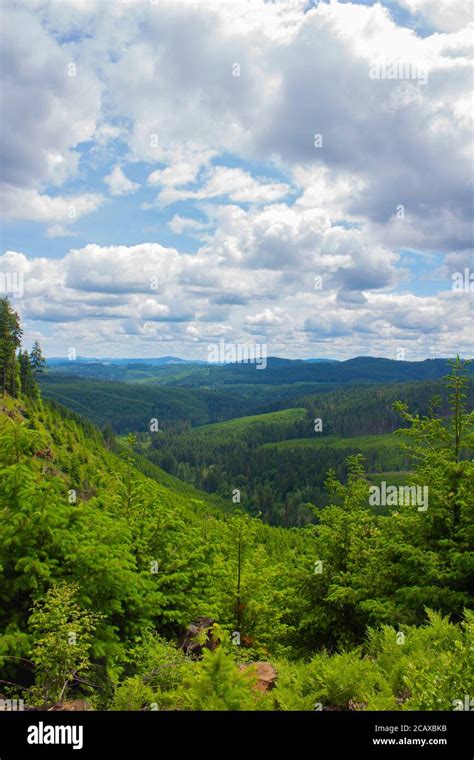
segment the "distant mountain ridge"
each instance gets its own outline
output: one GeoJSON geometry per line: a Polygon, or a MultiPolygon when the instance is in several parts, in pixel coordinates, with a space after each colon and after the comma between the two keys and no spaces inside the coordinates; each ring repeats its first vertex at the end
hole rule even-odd
{"type": "MultiPolygon", "coordinates": [[[[410,362],[370,356],[352,358],[344,361],[291,359],[276,357],[268,357],[265,368],[254,363],[214,364],[182,360],[176,357],[168,356],[155,359],[86,360],[81,358],[74,361],[49,360],[47,365],[54,374],[128,382],[147,381],[168,385],[177,385],[197,388],[202,387],[215,388],[228,385],[291,385],[297,383],[317,383],[324,386],[439,379],[448,373],[448,359],[437,358],[410,362]]],[[[470,373],[474,373],[474,366],[470,364],[470,373]]]]}
{"type": "MultiPolygon", "coordinates": [[[[115,365],[142,364],[152,366],[157,366],[173,364],[207,364],[203,361],[193,360],[187,360],[177,357],[171,356],[167,356],[152,358],[121,358],[99,357],[88,357],[78,356],[74,361],[78,363],[94,364],[115,365]]],[[[67,363],[64,357],[51,357],[46,362],[52,366],[67,363]]]]}
{"type": "MultiPolygon", "coordinates": [[[[68,360],[63,357],[49,357],[46,363],[52,366],[62,365],[69,366],[73,364],[97,364],[121,366],[126,365],[164,366],[173,364],[194,365],[211,367],[220,367],[253,366],[253,361],[247,364],[239,362],[233,363],[228,362],[222,363],[208,362],[203,360],[185,359],[174,356],[167,355],[162,357],[124,358],[78,356],[73,360],[68,360]]],[[[383,362],[390,366],[400,365],[411,366],[432,363],[446,363],[450,357],[431,358],[415,361],[405,361],[390,359],[385,357],[359,356],[344,360],[329,358],[322,358],[292,359],[284,357],[270,356],[267,360],[267,366],[286,366],[306,364],[334,364],[352,366],[363,362],[381,365],[383,362]]]]}
{"type": "MultiPolygon", "coordinates": [[[[80,363],[115,365],[137,364],[153,366],[157,366],[175,364],[190,364],[216,366],[223,366],[202,360],[188,359],[173,356],[169,356],[146,358],[129,358],[91,357],[79,356],[73,361],[80,363]]],[[[338,362],[341,360],[322,358],[296,359],[296,360],[277,357],[270,357],[270,361],[283,361],[287,362],[300,361],[308,363],[329,363],[338,362]]],[[[67,360],[63,357],[52,357],[47,360],[49,365],[58,365],[67,363],[73,360],[67,360]]]]}

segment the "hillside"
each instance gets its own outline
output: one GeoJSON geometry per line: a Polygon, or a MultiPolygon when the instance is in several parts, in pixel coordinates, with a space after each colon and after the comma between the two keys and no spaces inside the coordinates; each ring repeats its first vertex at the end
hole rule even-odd
{"type": "MultiPolygon", "coordinates": [[[[245,709],[312,710],[315,698],[329,709],[345,709],[356,699],[367,709],[448,709],[460,681],[467,690],[473,677],[466,660],[472,633],[433,615],[421,629],[412,626],[423,621],[423,606],[439,597],[428,587],[418,601],[403,599],[399,580],[395,610],[412,644],[390,667],[407,673],[402,701],[386,662],[394,629],[386,628],[383,639],[374,631],[364,645],[369,661],[356,650],[331,656],[317,653],[318,646],[333,648],[349,634],[321,576],[313,574],[314,556],[332,564],[333,541],[338,542],[340,507],[329,507],[317,533],[268,527],[239,513],[224,515],[218,503],[123,449],[123,456],[106,449],[101,434],[91,425],[58,405],[4,397],[0,409],[1,468],[0,473],[0,565],[3,581],[0,608],[0,666],[7,694],[18,695],[17,683],[32,704],[47,704],[64,697],[86,697],[91,709],[245,709]],[[187,659],[175,643],[194,619],[219,621],[212,629],[219,640],[229,634],[240,646],[204,652],[203,659],[187,659]],[[238,664],[261,658],[272,660],[278,688],[267,694],[252,689],[252,668],[246,676],[238,664]],[[443,658],[443,681],[429,698],[420,675],[433,671],[433,660],[419,657],[423,651],[443,658]],[[439,647],[440,636],[451,637],[454,655],[439,647]],[[293,657],[313,653],[310,665],[293,657]],[[151,468],[153,479],[146,477],[136,468],[151,468]],[[82,644],[70,650],[71,635],[82,644]],[[418,669],[411,673],[413,657],[418,657],[418,669]]],[[[385,517],[371,516],[358,506],[351,519],[353,538],[350,581],[340,576],[341,589],[349,582],[365,600],[351,626],[353,644],[363,632],[362,619],[371,625],[387,618],[379,605],[388,592],[391,572],[366,585],[369,556],[378,562],[377,553],[360,557],[356,536],[367,520],[377,520],[385,542],[393,531],[385,517]]],[[[385,550],[391,553],[404,532],[413,539],[415,513],[405,525],[397,518],[396,543],[385,550]]],[[[457,579],[455,597],[445,594],[444,608],[466,604],[457,579]]],[[[354,479],[345,496],[358,503],[358,481],[354,479]]]]}
{"type": "MultiPolygon", "coordinates": [[[[438,413],[445,417],[449,414],[448,394],[444,382],[437,380],[353,386],[315,392],[313,387],[298,383],[282,386],[260,385],[221,386],[214,389],[177,387],[130,382],[126,383],[45,374],[40,381],[43,393],[91,419],[95,423],[123,436],[131,431],[138,435],[136,452],[171,475],[210,494],[217,494],[228,509],[235,488],[241,491],[243,508],[253,514],[261,513],[265,521],[275,525],[302,526],[315,519],[308,504],[328,504],[324,483],[328,469],[335,468],[338,477],[346,478],[348,454],[363,453],[367,471],[374,475],[382,472],[405,473],[411,469],[410,458],[400,445],[402,439],[380,438],[406,424],[394,408],[396,401],[404,401],[416,414],[429,414],[433,398],[439,396],[438,413]],[[151,420],[157,420],[158,432],[149,434],[151,420]],[[265,445],[284,441],[277,450],[265,445]],[[314,431],[316,419],[321,420],[321,431],[314,431]]],[[[474,406],[474,384],[471,378],[466,387],[468,409],[474,406]]]]}
{"type": "Polygon", "coordinates": [[[80,379],[66,375],[46,374],[41,379],[41,388],[44,396],[67,406],[77,413],[87,417],[100,427],[108,424],[118,433],[147,430],[151,418],[157,418],[171,427],[198,425],[221,419],[224,414],[232,416],[239,415],[244,407],[244,403],[230,392],[216,391],[209,389],[195,389],[191,392],[187,389],[163,386],[105,381],[93,378],[80,379]]]}
{"type": "MultiPolygon", "coordinates": [[[[442,381],[422,381],[365,387],[342,388],[322,394],[312,394],[294,399],[296,407],[270,413],[238,418],[215,424],[195,427],[176,434],[165,426],[161,434],[139,435],[137,450],[167,471],[209,493],[215,493],[225,500],[229,500],[234,489],[240,489],[245,508],[253,514],[260,513],[265,521],[275,525],[303,526],[315,517],[307,504],[327,505],[328,497],[324,486],[328,470],[334,468],[337,476],[344,480],[347,476],[347,456],[362,453],[367,471],[370,475],[389,471],[391,482],[398,472],[407,473],[414,462],[402,445],[402,437],[389,434],[407,424],[393,406],[398,400],[406,403],[413,412],[422,416],[429,414],[434,398],[439,397],[437,413],[444,417],[449,416],[449,401],[446,387],[442,381]],[[315,420],[319,420],[321,429],[315,430],[315,420]]],[[[473,409],[474,385],[471,379],[466,386],[466,402],[469,409],[473,409]]]]}
{"type": "MultiPolygon", "coordinates": [[[[29,652],[31,638],[22,633],[32,596],[43,596],[53,580],[79,584],[78,604],[100,610],[108,622],[99,623],[93,649],[94,658],[123,657],[123,641],[152,625],[164,633],[178,635],[195,616],[217,617],[224,628],[234,624],[234,593],[231,579],[235,569],[232,536],[236,529],[235,519],[225,516],[217,502],[143,461],[137,465],[153,473],[153,479],[145,477],[135,466],[135,455],[129,451],[121,457],[105,448],[100,432],[63,408],[4,398],[0,406],[2,543],[0,562],[4,578],[9,580],[2,593],[0,653],[7,657],[2,673],[18,678],[18,666],[7,663],[10,655],[29,652]]],[[[253,589],[257,606],[260,593],[267,597],[274,581],[273,594],[278,592],[281,559],[289,569],[308,543],[302,534],[286,533],[256,523],[252,526],[253,546],[241,570],[244,580],[252,562],[271,573],[270,589],[253,589]]],[[[265,646],[265,633],[257,641],[260,648],[265,646]]],[[[253,626],[257,631],[262,621],[255,620],[253,626]]],[[[20,669],[22,679],[30,677],[20,669]]]]}
{"type": "Polygon", "coordinates": [[[218,385],[277,385],[299,383],[316,383],[336,385],[382,382],[396,382],[440,378],[446,374],[447,359],[428,359],[416,362],[393,360],[380,357],[360,357],[338,362],[316,362],[269,357],[265,369],[257,370],[255,364],[244,363],[217,365],[199,363],[161,364],[132,361],[128,363],[96,360],[88,362],[87,360],[55,362],[51,365],[51,370],[57,373],[83,377],[129,381],[141,381],[148,380],[159,383],[189,387],[210,387],[218,385]]]}
{"type": "MultiPolygon", "coordinates": [[[[76,376],[73,371],[69,374],[50,372],[39,377],[42,394],[87,417],[101,428],[108,424],[115,433],[143,432],[149,429],[150,419],[158,418],[161,428],[176,433],[194,427],[297,407],[307,409],[309,417],[321,416],[325,421],[324,432],[350,436],[391,432],[399,425],[399,419],[392,408],[394,401],[405,399],[421,413],[427,413],[432,396],[439,394],[444,397],[444,411],[447,411],[443,380],[424,380],[382,383],[374,376],[370,384],[357,385],[353,377],[348,387],[328,380],[323,383],[290,382],[290,376],[281,384],[262,383],[255,385],[253,376],[246,377],[253,382],[224,383],[222,377],[210,386],[195,387],[177,386],[174,382],[159,384],[149,380],[138,382],[132,379],[126,382],[76,376]]],[[[474,381],[470,380],[469,399],[474,399],[474,381]]],[[[82,365],[76,365],[80,374],[82,365]]],[[[324,367],[328,365],[306,365],[324,367]]]]}
{"type": "MultiPolygon", "coordinates": [[[[349,528],[355,544],[342,575],[333,552],[340,539],[341,506],[329,506],[316,533],[267,527],[238,513],[226,517],[203,495],[153,469],[156,479],[147,478],[136,469],[131,449],[121,457],[105,448],[99,431],[64,410],[45,403],[4,397],[0,410],[1,464],[0,477],[0,564],[2,577],[0,655],[2,679],[8,694],[18,697],[18,684],[31,703],[42,705],[69,697],[87,697],[89,709],[243,709],[312,710],[315,698],[328,709],[346,709],[355,698],[366,709],[448,709],[458,688],[469,689],[473,674],[467,665],[470,632],[431,614],[427,623],[423,606],[430,605],[459,614],[467,599],[459,573],[454,581],[456,590],[439,596],[434,575],[421,597],[413,597],[408,574],[402,582],[401,565],[386,564],[396,545],[415,540],[425,574],[435,543],[424,557],[414,524],[420,516],[392,517],[369,515],[359,500],[366,487],[352,464],[350,486],[336,486],[354,506],[349,528]],[[191,619],[216,621],[211,630],[219,641],[230,635],[240,646],[204,650],[202,659],[187,658],[176,645],[191,619]],[[375,631],[365,642],[366,660],[358,650],[329,656],[317,650],[360,642],[365,626],[383,622],[398,617],[411,642],[401,659],[387,660],[395,630],[386,627],[383,640],[375,631]],[[252,673],[236,666],[260,658],[270,659],[278,687],[268,694],[253,690],[252,673]],[[442,648],[443,677],[429,697],[422,678],[433,671],[434,661],[417,653],[441,657],[439,641],[449,636],[452,649],[442,648]],[[350,630],[342,622],[334,582],[341,592],[358,589],[350,630]],[[369,523],[375,521],[373,536],[379,536],[379,550],[361,555],[357,547],[369,523]],[[324,575],[314,574],[314,556],[333,567],[329,589],[324,575]],[[390,669],[405,673],[403,698],[390,669]],[[372,561],[385,567],[374,586],[372,561]],[[408,596],[398,596],[405,585],[408,596]]],[[[457,551],[464,551],[462,538],[457,551]]]]}
{"type": "Polygon", "coordinates": [[[218,423],[200,426],[195,433],[209,440],[219,440],[234,441],[245,439],[249,437],[259,439],[260,435],[266,440],[270,439],[276,436],[276,440],[285,436],[290,431],[294,431],[297,424],[302,422],[307,416],[306,410],[302,408],[292,408],[279,411],[241,417],[218,423]]]}
{"type": "Polygon", "coordinates": [[[109,428],[102,432],[75,413],[41,397],[37,382],[45,364],[38,343],[30,353],[21,350],[19,319],[6,300],[0,300],[3,319],[0,358],[5,387],[0,404],[0,681],[4,700],[23,700],[29,709],[71,709],[196,711],[207,710],[315,710],[401,710],[451,710],[474,688],[472,599],[474,527],[473,477],[474,413],[468,411],[469,387],[466,365],[458,358],[450,364],[446,401],[422,416],[401,402],[395,409],[403,423],[402,439],[408,450],[395,454],[393,434],[346,438],[327,433],[308,446],[294,432],[311,421],[312,408],[293,408],[212,425],[167,437],[160,429],[150,442],[148,434],[115,439],[109,428]],[[226,482],[229,490],[208,495],[177,478],[150,460],[170,441],[193,477],[193,467],[207,478],[237,472],[226,482]],[[294,528],[307,478],[309,489],[325,468],[324,495],[306,506],[314,523],[294,528]],[[277,488],[294,499],[295,512],[278,512],[277,488]],[[254,483],[262,507],[256,515],[248,485],[254,483]],[[393,457],[406,457],[411,471],[394,468],[393,457]],[[287,528],[264,525],[276,515],[287,528]],[[374,468],[367,474],[364,456],[374,468]]]}

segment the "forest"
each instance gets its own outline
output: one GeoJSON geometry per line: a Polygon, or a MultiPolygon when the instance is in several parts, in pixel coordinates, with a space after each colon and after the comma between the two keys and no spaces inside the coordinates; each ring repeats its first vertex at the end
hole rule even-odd
{"type": "Polygon", "coordinates": [[[474,689],[473,635],[474,539],[474,421],[471,364],[458,357],[445,362],[444,377],[377,380],[371,388],[356,382],[321,393],[310,388],[279,388],[271,411],[268,389],[262,388],[257,412],[235,369],[228,369],[233,383],[194,387],[115,382],[116,394],[101,379],[60,378],[48,367],[37,342],[29,353],[23,349],[21,324],[8,299],[0,299],[0,369],[2,381],[0,416],[0,684],[3,699],[19,700],[38,709],[75,702],[91,710],[156,710],[171,711],[458,710],[474,689]],[[370,492],[383,482],[429,489],[428,509],[413,502],[371,507],[370,492]],[[111,400],[101,419],[90,400],[96,392],[111,400]],[[157,416],[158,424],[153,432],[147,423],[157,416]]]}
{"type": "MultiPolygon", "coordinates": [[[[120,439],[132,430],[138,439],[134,450],[166,471],[208,493],[217,494],[225,501],[238,489],[247,512],[261,515],[265,522],[288,527],[302,526],[315,520],[310,504],[326,505],[328,497],[324,486],[327,470],[334,468],[338,477],[347,478],[347,456],[363,452],[368,479],[396,482],[410,469],[410,457],[395,430],[407,424],[394,409],[395,402],[401,400],[419,415],[428,414],[432,398],[439,398],[438,414],[446,418],[449,413],[448,392],[442,379],[356,385],[353,377],[349,385],[309,388],[301,383],[262,386],[258,395],[253,385],[239,384],[240,394],[222,385],[196,388],[138,382],[116,382],[62,375],[55,369],[39,376],[44,395],[88,417],[103,430],[110,442],[116,433],[120,439]],[[150,422],[158,420],[158,430],[150,432],[150,422]],[[321,420],[321,430],[315,431],[315,420],[321,420]]],[[[473,375],[467,375],[466,404],[472,409],[474,398],[473,375]]],[[[423,375],[425,362],[421,362],[417,375],[423,375]]]]}

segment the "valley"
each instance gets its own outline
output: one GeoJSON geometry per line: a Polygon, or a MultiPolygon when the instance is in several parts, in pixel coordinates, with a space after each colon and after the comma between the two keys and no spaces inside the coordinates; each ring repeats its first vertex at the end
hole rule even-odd
{"type": "Polygon", "coordinates": [[[0,301],[4,339],[0,351],[5,388],[0,405],[0,678],[3,704],[22,704],[33,710],[183,711],[448,710],[474,685],[472,589],[474,418],[470,364],[458,358],[445,364],[448,378],[360,384],[361,361],[357,376],[322,391],[296,377],[295,383],[246,384],[248,366],[196,369],[222,379],[212,384],[155,383],[145,379],[127,381],[68,375],[46,365],[38,344],[32,353],[19,352],[21,337],[17,315],[5,299],[0,301]],[[233,383],[223,382],[230,370],[233,383]]]}

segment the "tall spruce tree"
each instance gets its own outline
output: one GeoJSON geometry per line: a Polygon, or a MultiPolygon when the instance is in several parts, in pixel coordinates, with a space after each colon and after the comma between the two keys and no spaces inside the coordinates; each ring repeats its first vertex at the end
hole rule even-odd
{"type": "Polygon", "coordinates": [[[30,356],[30,360],[32,369],[34,374],[39,374],[44,371],[44,367],[46,362],[41,349],[39,342],[35,339],[30,356]]]}
{"type": "Polygon", "coordinates": [[[26,350],[19,353],[18,359],[20,384],[21,392],[25,395],[31,398],[37,398],[39,394],[39,389],[35,377],[30,356],[26,350]]]}
{"type": "Polygon", "coordinates": [[[5,297],[0,299],[0,375],[2,386],[2,394],[9,393],[16,397],[18,384],[18,366],[16,353],[20,346],[22,333],[18,316],[11,306],[7,298],[5,297]]]}

